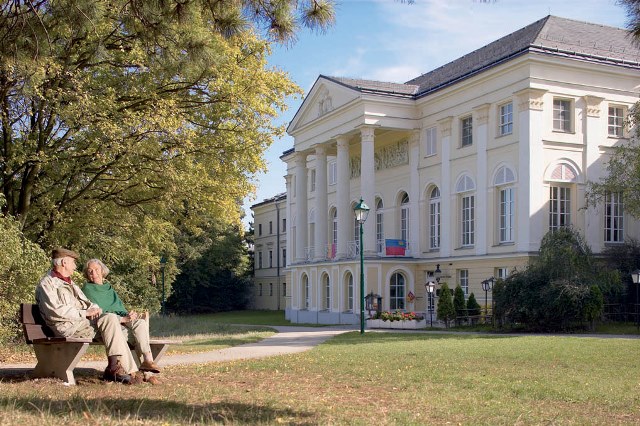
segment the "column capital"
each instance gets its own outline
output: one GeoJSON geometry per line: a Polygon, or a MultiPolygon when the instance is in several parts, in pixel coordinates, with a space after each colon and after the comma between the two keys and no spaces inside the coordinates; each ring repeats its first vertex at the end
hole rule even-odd
{"type": "Polygon", "coordinates": [[[362,126],[364,127],[360,127],[360,129],[361,137],[362,141],[373,141],[374,139],[374,133],[375,129],[374,127],[366,126],[362,126]]]}
{"type": "Polygon", "coordinates": [[[517,97],[518,101],[518,105],[519,111],[532,110],[542,111],[543,107],[543,97],[547,92],[547,90],[531,88],[525,89],[514,93],[517,97]]]}
{"type": "Polygon", "coordinates": [[[315,148],[315,152],[316,156],[322,156],[322,155],[326,156],[327,150],[325,145],[316,145],[315,148]]]}
{"type": "Polygon", "coordinates": [[[474,118],[474,124],[481,125],[488,123],[489,113],[491,104],[486,103],[473,108],[474,118]]]}
{"type": "Polygon", "coordinates": [[[453,118],[452,116],[448,116],[437,121],[440,129],[440,131],[443,137],[446,137],[451,136],[452,124],[453,118]]]}
{"type": "Polygon", "coordinates": [[[589,95],[584,95],[583,98],[586,104],[586,108],[587,116],[596,118],[600,117],[601,109],[601,105],[605,98],[589,95]]]}

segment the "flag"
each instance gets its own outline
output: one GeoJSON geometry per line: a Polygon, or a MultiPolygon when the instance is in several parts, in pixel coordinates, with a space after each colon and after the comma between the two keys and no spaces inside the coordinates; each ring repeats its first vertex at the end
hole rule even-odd
{"type": "Polygon", "coordinates": [[[406,248],[406,241],[399,239],[385,239],[385,252],[387,256],[404,256],[406,248]]]}

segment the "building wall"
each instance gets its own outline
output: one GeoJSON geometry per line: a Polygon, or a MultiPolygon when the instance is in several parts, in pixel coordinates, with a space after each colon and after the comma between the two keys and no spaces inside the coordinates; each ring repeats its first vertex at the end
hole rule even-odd
{"type": "MultiPolygon", "coordinates": [[[[282,157],[288,166],[287,187],[287,206],[290,216],[287,245],[292,260],[290,265],[291,299],[285,314],[294,322],[357,323],[360,306],[360,266],[353,210],[361,195],[371,210],[364,227],[365,293],[374,292],[383,296],[383,309],[391,309],[390,282],[397,272],[405,279],[405,310],[425,311],[425,276],[439,265],[445,282],[453,289],[464,275],[479,304],[485,304],[480,282],[503,271],[523,268],[536,253],[544,235],[550,230],[550,187],[569,188],[571,225],[580,230],[596,254],[605,247],[603,207],[585,209],[584,195],[588,181],[596,181],[605,173],[608,154],[627,139],[607,135],[608,106],[631,107],[637,99],[637,70],[550,56],[526,54],[418,100],[396,99],[372,95],[345,94],[345,88],[320,78],[298,113],[299,119],[289,130],[295,139],[294,151],[282,157]],[[381,255],[376,246],[376,200],[383,200],[384,239],[401,239],[403,206],[408,218],[407,253],[399,257],[381,255]],[[499,221],[500,191],[505,188],[513,188],[513,237],[504,242],[500,238],[499,221]],[[429,217],[430,195],[436,186],[440,192],[441,241],[438,248],[430,247],[429,217]],[[462,215],[463,197],[474,196],[473,243],[463,243],[462,215]],[[554,129],[554,100],[569,101],[571,127],[567,132],[554,129]],[[314,178],[331,174],[331,163],[341,161],[340,144],[348,144],[349,168],[338,168],[338,183],[323,185],[314,178]],[[335,109],[319,117],[314,107],[319,91],[330,97],[333,92],[346,103],[333,102],[335,109]],[[503,136],[499,130],[501,105],[512,104],[512,130],[503,136]],[[462,119],[473,118],[473,144],[462,147],[462,119]],[[340,210],[347,219],[338,218],[338,254],[333,256],[333,210],[340,210]],[[436,154],[427,154],[427,128],[437,127],[436,154]],[[349,274],[354,278],[353,303],[349,307],[346,281],[349,274]],[[513,180],[501,185],[494,184],[501,174],[513,174],[513,180]],[[410,198],[406,206],[400,205],[405,194],[410,198]]],[[[639,222],[624,216],[625,235],[635,237],[640,234],[639,222]]]]}

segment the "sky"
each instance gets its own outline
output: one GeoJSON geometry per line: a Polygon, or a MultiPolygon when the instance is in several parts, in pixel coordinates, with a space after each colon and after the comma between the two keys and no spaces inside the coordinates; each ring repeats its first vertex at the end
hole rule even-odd
{"type": "MultiPolygon", "coordinates": [[[[627,25],[626,10],[614,0],[496,0],[486,3],[475,0],[416,0],[412,5],[395,0],[338,0],[335,25],[322,35],[308,30],[299,32],[297,42],[291,46],[273,45],[268,65],[287,72],[292,80],[308,93],[320,74],[329,76],[355,78],[402,83],[432,70],[549,15],[623,28],[627,25]]],[[[285,181],[286,165],[279,159],[283,152],[293,147],[293,138],[288,135],[277,140],[265,153],[268,171],[255,177],[256,195],[244,199],[245,225],[252,221],[250,206],[286,191],[285,181]]],[[[301,106],[303,99],[288,99],[288,110],[281,114],[275,123],[287,125],[301,106]]]]}

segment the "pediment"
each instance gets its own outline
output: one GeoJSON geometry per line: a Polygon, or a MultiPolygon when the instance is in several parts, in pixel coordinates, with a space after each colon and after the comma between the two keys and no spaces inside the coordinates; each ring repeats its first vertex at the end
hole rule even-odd
{"type": "Polygon", "coordinates": [[[296,113],[287,130],[290,134],[303,127],[315,121],[325,119],[335,111],[359,97],[359,92],[353,89],[320,76],[316,81],[296,113]]]}

